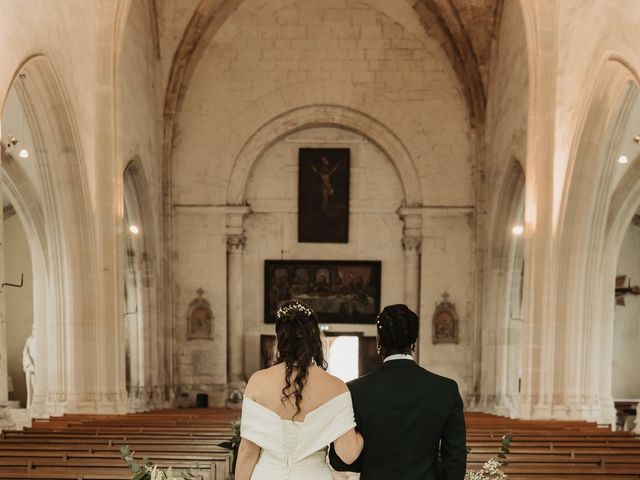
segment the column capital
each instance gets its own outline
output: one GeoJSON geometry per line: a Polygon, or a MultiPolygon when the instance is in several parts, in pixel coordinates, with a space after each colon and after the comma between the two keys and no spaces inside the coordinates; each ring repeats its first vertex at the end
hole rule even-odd
{"type": "Polygon", "coordinates": [[[422,241],[422,237],[417,235],[404,235],[402,239],[402,244],[404,249],[406,253],[419,253],[422,241]]]}
{"type": "Polygon", "coordinates": [[[243,234],[228,234],[226,239],[227,243],[227,251],[230,253],[237,253],[242,252],[246,243],[246,236],[243,234]]]}

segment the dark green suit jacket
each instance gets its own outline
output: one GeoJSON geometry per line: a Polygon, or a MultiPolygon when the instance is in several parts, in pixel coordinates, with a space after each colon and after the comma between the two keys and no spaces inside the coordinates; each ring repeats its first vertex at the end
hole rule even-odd
{"type": "Polygon", "coordinates": [[[420,367],[410,360],[399,359],[389,361],[373,372],[349,383],[358,429],[364,437],[364,449],[358,460],[353,465],[345,465],[331,448],[330,453],[331,465],[338,471],[361,472],[361,480],[464,480],[466,465],[466,431],[463,413],[463,404],[455,381],[432,373],[420,367]],[[442,459],[442,475],[438,476],[438,452],[442,459]]]}

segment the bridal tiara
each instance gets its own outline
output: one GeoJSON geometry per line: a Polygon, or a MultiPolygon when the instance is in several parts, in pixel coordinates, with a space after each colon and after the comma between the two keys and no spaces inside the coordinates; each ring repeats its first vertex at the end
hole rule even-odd
{"type": "Polygon", "coordinates": [[[308,316],[312,316],[313,312],[307,307],[301,303],[297,302],[291,304],[283,306],[284,307],[279,308],[276,314],[278,319],[282,318],[284,316],[290,312],[296,310],[294,311],[299,311],[304,313],[308,316]]]}

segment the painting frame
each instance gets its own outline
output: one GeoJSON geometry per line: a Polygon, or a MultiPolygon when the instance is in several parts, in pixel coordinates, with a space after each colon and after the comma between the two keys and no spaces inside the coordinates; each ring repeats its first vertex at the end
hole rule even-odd
{"type": "Polygon", "coordinates": [[[296,298],[306,303],[316,312],[320,323],[331,324],[374,324],[381,305],[381,285],[382,261],[376,260],[264,260],[264,323],[269,324],[275,323],[278,305],[284,301],[296,298]]]}
{"type": "Polygon", "coordinates": [[[350,166],[351,162],[351,149],[343,147],[333,148],[299,148],[298,156],[298,243],[349,243],[350,166]]]}

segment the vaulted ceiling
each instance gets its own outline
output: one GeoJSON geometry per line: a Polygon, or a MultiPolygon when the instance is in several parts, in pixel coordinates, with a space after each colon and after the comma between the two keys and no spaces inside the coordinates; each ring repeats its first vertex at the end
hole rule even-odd
{"type": "MultiPolygon", "coordinates": [[[[489,63],[504,0],[393,0],[398,2],[406,1],[415,11],[426,32],[438,40],[446,53],[460,83],[469,111],[469,117],[473,126],[483,125],[485,114],[489,63]]],[[[165,124],[165,155],[170,154],[176,115],[179,110],[186,88],[204,50],[221,26],[247,0],[184,0],[179,3],[179,10],[171,0],[150,0],[153,13],[169,9],[173,11],[172,25],[163,25],[174,30],[168,34],[170,45],[164,45],[163,56],[173,54],[168,73],[164,112],[165,124]]]]}

